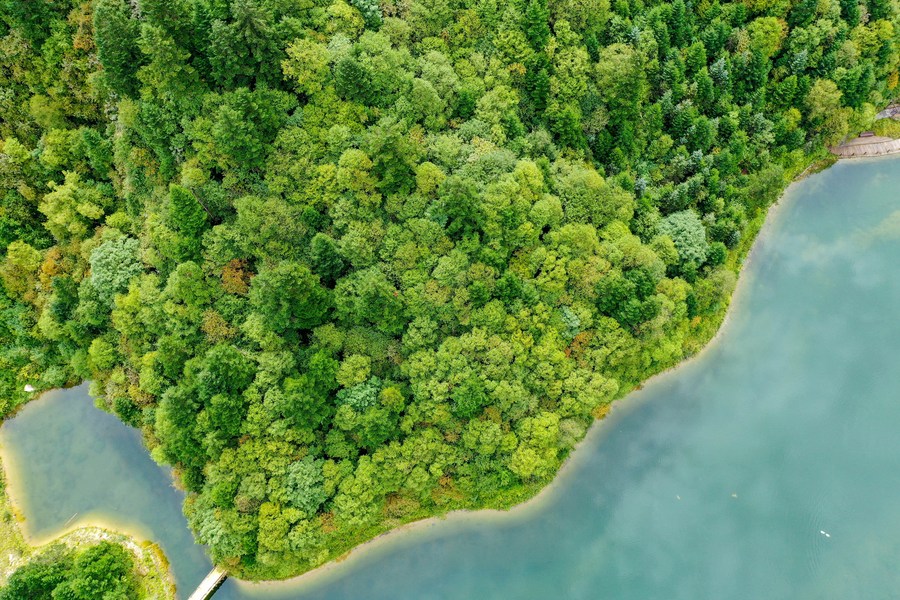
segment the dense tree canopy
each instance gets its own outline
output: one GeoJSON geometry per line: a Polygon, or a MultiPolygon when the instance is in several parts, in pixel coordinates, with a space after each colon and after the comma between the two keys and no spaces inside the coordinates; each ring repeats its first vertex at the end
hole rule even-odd
{"type": "Polygon", "coordinates": [[[108,542],[102,542],[76,552],[62,545],[54,546],[13,573],[4,588],[0,589],[0,600],[130,600],[140,598],[134,559],[128,551],[120,545],[108,542]]]}
{"type": "MultiPolygon", "coordinates": [[[[896,94],[900,24],[895,3],[879,0],[703,0],[699,2],[642,0],[409,0],[37,0],[0,3],[0,410],[7,413],[26,400],[25,383],[44,389],[88,378],[111,411],[142,431],[155,459],[172,464],[189,493],[185,508],[192,527],[218,563],[248,578],[282,577],[310,569],[390,527],[452,509],[510,505],[529,496],[549,480],[595,417],[642,380],[696,351],[718,325],[734,284],[736,270],[770,202],[827,145],[864,126],[896,94]]],[[[61,582],[63,567],[39,564],[28,582],[61,582]]]]}

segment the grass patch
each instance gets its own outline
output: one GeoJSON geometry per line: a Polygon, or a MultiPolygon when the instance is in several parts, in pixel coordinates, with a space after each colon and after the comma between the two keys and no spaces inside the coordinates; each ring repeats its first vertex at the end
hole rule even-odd
{"type": "Polygon", "coordinates": [[[876,135],[894,138],[900,138],[900,121],[890,118],[876,120],[872,127],[872,130],[876,135]]]}

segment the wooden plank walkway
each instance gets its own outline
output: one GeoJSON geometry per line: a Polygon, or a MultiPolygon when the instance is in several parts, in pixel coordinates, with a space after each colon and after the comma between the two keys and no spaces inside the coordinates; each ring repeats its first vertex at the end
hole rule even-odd
{"type": "Polygon", "coordinates": [[[226,572],[216,567],[207,575],[197,588],[191,595],[188,600],[209,600],[227,576],[226,572]]]}
{"type": "Polygon", "coordinates": [[[860,137],[833,148],[831,148],[831,152],[841,158],[857,158],[872,157],[900,153],[900,139],[894,139],[886,137],[871,136],[869,137],[860,137]]]}

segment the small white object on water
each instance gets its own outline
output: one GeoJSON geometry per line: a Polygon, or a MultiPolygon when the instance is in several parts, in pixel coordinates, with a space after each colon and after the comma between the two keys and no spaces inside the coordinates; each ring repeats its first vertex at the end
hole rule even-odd
{"type": "Polygon", "coordinates": [[[676,495],[676,499],[678,500],[682,500],[681,499],[680,495],[676,495]]]}
{"type": "Polygon", "coordinates": [[[824,535],[826,538],[830,538],[831,537],[830,534],[823,530],[820,530],[820,534],[824,535]]]}
{"type": "Polygon", "coordinates": [[[35,391],[35,388],[30,384],[26,384],[24,387],[24,391],[30,393],[35,391]]]}
{"type": "Polygon", "coordinates": [[[736,499],[737,497],[738,499],[738,495],[737,493],[733,493],[732,492],[731,497],[736,499]]]}

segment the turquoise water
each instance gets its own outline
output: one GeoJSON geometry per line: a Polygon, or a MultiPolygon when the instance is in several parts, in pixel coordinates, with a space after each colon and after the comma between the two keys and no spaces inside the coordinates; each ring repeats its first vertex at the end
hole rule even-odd
{"type": "Polygon", "coordinates": [[[46,542],[60,534],[63,529],[86,525],[101,525],[154,541],[161,546],[170,562],[179,589],[194,588],[212,567],[203,547],[195,544],[181,510],[184,494],[174,488],[170,472],[153,462],[141,441],[138,431],[124,425],[115,417],[96,408],[85,386],[48,392],[39,400],[26,405],[20,413],[0,427],[0,443],[4,451],[4,467],[8,470],[11,491],[25,516],[26,533],[38,542],[46,542]]]}
{"type": "MultiPolygon", "coordinates": [[[[619,405],[579,448],[555,487],[531,507],[511,515],[450,519],[399,535],[340,564],[324,575],[278,586],[252,587],[228,581],[215,600],[286,599],[686,599],[724,598],[863,599],[897,598],[900,576],[900,280],[900,159],[839,164],[794,186],[755,249],[722,337],[697,359],[657,379],[619,405]]],[[[83,392],[72,392],[50,410],[42,399],[4,427],[0,438],[24,466],[19,484],[29,496],[25,512],[31,527],[51,532],[83,505],[132,523],[135,507],[82,480],[100,467],[83,468],[109,460],[103,482],[121,481],[123,498],[157,493],[160,521],[140,521],[167,550],[180,581],[190,581],[208,566],[185,535],[183,519],[175,512],[180,499],[158,467],[133,470],[121,467],[146,458],[133,433],[114,421],[95,430],[99,416],[81,418],[83,392]],[[71,414],[75,448],[65,453],[40,448],[58,445],[71,414]],[[81,505],[56,497],[64,489],[80,490],[81,505]]]]}

